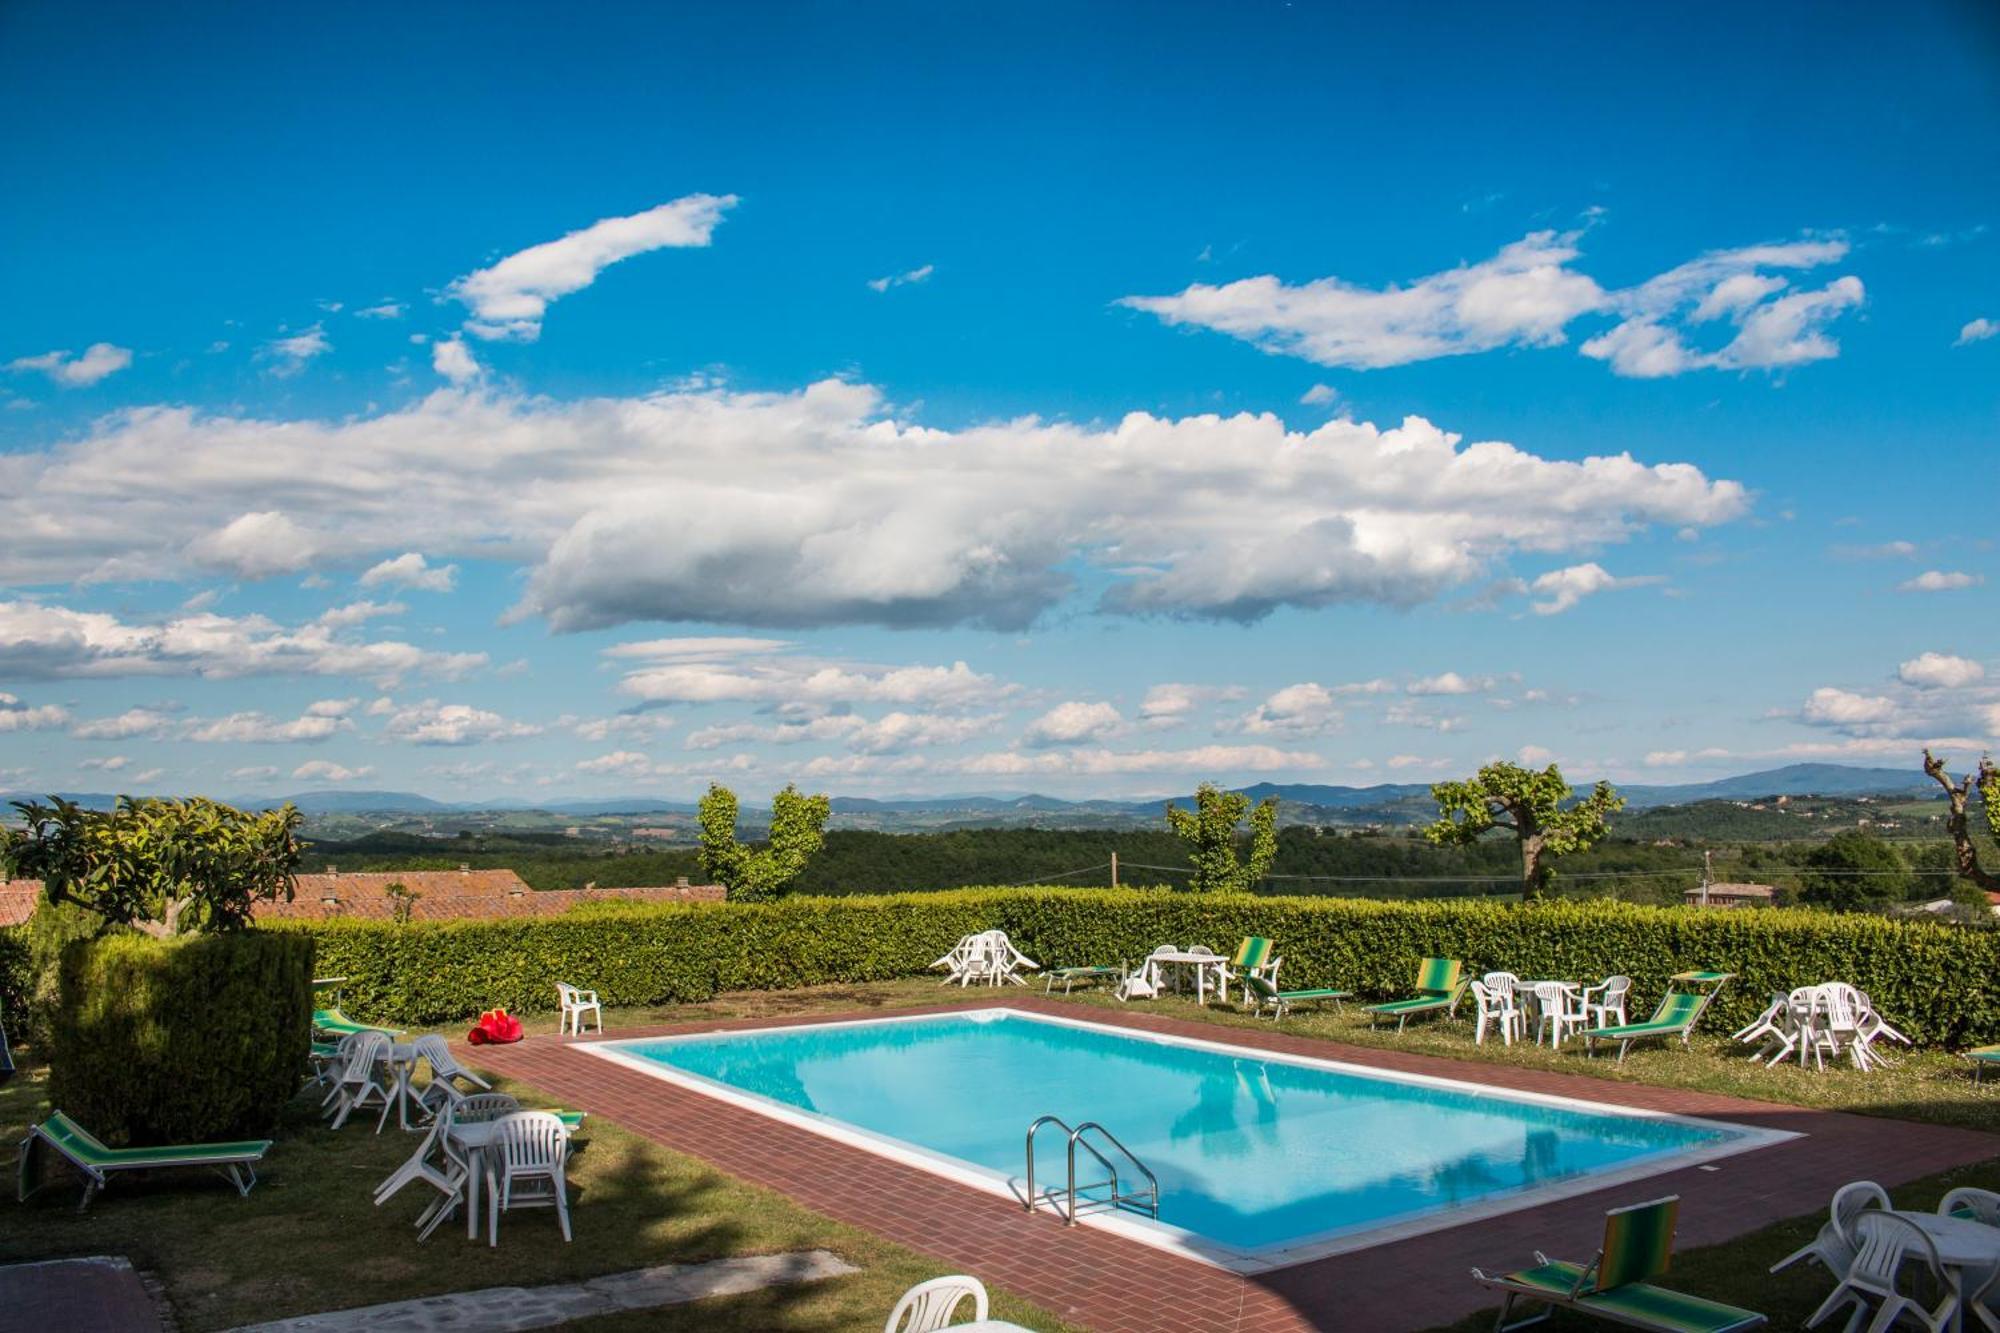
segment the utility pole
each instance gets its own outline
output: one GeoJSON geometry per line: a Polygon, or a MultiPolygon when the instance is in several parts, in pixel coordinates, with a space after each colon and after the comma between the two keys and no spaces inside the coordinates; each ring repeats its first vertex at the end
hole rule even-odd
{"type": "Polygon", "coordinates": [[[1110,885],[1114,890],[1119,886],[1118,873],[1118,854],[1115,850],[1110,853],[1110,885]]]}
{"type": "Polygon", "coordinates": [[[1712,878],[1712,850],[1704,849],[1704,867],[1700,897],[1700,903],[1705,909],[1709,904],[1709,891],[1712,878]]]}

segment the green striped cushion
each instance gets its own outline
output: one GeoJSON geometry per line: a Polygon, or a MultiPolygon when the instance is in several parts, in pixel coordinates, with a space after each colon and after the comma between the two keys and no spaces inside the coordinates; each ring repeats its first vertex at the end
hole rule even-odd
{"type": "Polygon", "coordinates": [[[1249,970],[1263,967],[1270,957],[1273,947],[1272,941],[1265,937],[1244,937],[1230,963],[1232,969],[1249,970]]]}
{"type": "Polygon", "coordinates": [[[1401,1014],[1425,1011],[1432,1009],[1448,1007],[1450,1001],[1448,996],[1427,996],[1417,998],[1407,999],[1366,1006],[1368,1012],[1391,1014],[1401,1014]]]}
{"type": "Polygon", "coordinates": [[[1613,1210],[1607,1214],[1603,1245],[1595,1285],[1599,1293],[1652,1278],[1668,1271],[1677,1216],[1678,1198],[1670,1198],[1613,1210]]]}
{"type": "Polygon", "coordinates": [[[1988,1062],[2000,1062],[2000,1045],[1991,1045],[1970,1050],[1964,1053],[1966,1058],[1988,1062]]]}
{"type": "Polygon", "coordinates": [[[1460,961],[1440,958],[1426,958],[1420,966],[1416,989],[1433,993],[1453,991],[1457,986],[1461,969],[1460,961]]]}
{"type": "Polygon", "coordinates": [[[1532,1289],[1568,1299],[1586,1272],[1583,1266],[1571,1263],[1556,1261],[1532,1268],[1506,1274],[1500,1281],[1510,1285],[1532,1289]]]}
{"type": "Polygon", "coordinates": [[[1347,998],[1354,994],[1350,991],[1332,988],[1314,988],[1279,992],[1278,997],[1287,1001],[1293,1001],[1332,998],[1347,998]]]}
{"type": "Polygon", "coordinates": [[[1748,1310],[1643,1283],[1636,1283],[1614,1290],[1578,1298],[1574,1307],[1583,1312],[1599,1312],[1646,1327],[1683,1333],[1721,1333],[1763,1325],[1765,1317],[1748,1310]]]}

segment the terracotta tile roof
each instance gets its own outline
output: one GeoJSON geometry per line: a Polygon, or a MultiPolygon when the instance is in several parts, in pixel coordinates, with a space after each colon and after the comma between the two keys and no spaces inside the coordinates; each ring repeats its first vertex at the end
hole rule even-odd
{"type": "Polygon", "coordinates": [[[26,922],[39,902],[42,886],[40,880],[22,879],[0,881],[0,927],[18,926],[26,922]]]}

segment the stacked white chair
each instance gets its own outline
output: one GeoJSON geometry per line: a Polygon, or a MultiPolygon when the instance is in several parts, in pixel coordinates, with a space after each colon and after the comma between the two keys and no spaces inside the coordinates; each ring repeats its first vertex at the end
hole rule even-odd
{"type": "Polygon", "coordinates": [[[1856,1219],[1857,1251],[1838,1285],[1809,1320],[1806,1327],[1815,1327],[1837,1310],[1850,1304],[1860,1308],[1850,1317],[1848,1328],[1857,1328],[1871,1307],[1876,1310],[1869,1329],[1885,1332],[1902,1319],[1909,1318],[1932,1333],[1941,1333],[1953,1324],[1961,1298],[1946,1273],[1932,1238],[1912,1221],[1888,1211],[1867,1210],[1856,1219]],[[1905,1267],[1921,1268],[1928,1276],[1928,1287],[1943,1293],[1935,1306],[1927,1307],[1919,1296],[1903,1288],[1905,1267]]]}
{"type": "Polygon", "coordinates": [[[546,1112],[518,1112],[502,1118],[485,1150],[489,1245],[497,1247],[500,1214],[514,1208],[547,1206],[555,1208],[564,1242],[572,1240],[565,1174],[569,1134],[557,1115],[546,1112]]]}
{"type": "Polygon", "coordinates": [[[1841,1187],[1832,1198],[1829,1218],[1812,1241],[1773,1265],[1770,1271],[1775,1273],[1800,1261],[1809,1260],[1820,1264],[1836,1277],[1843,1277],[1852,1263],[1859,1244],[1855,1221],[1868,1209],[1888,1210],[1892,1204],[1886,1191],[1874,1181],[1855,1181],[1841,1187]]]}
{"type": "Polygon", "coordinates": [[[418,1103],[435,1116],[445,1105],[467,1096],[467,1090],[457,1085],[460,1079],[480,1090],[489,1090],[491,1085],[477,1074],[461,1065],[452,1054],[445,1039],[437,1034],[427,1034],[416,1039],[412,1044],[415,1055],[428,1065],[430,1076],[429,1081],[418,1096],[418,1103]]]}
{"type": "Polygon", "coordinates": [[[1522,1030],[1522,1015],[1515,1002],[1513,990],[1497,990],[1484,980],[1474,980],[1469,985],[1477,1006],[1475,1037],[1475,1044],[1482,1046],[1489,1024],[1497,1024],[1503,1044],[1511,1046],[1513,1039],[1522,1030]]]}
{"type": "Polygon", "coordinates": [[[377,1079],[377,1069],[388,1061],[389,1036],[379,1030],[352,1034],[342,1040],[341,1068],[330,1099],[334,1105],[332,1128],[339,1129],[354,1111],[372,1105],[379,1105],[382,1109],[378,1124],[379,1133],[393,1104],[389,1089],[377,1079]]]}

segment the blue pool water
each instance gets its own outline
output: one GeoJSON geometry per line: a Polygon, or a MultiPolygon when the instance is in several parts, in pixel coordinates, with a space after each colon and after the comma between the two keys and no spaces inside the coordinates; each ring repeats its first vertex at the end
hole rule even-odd
{"type": "MultiPolygon", "coordinates": [[[[611,1051],[977,1168],[999,1180],[1020,1177],[1026,1126],[1043,1113],[1105,1124],[1157,1174],[1161,1188],[1160,1221],[1233,1251],[1255,1253],[1381,1226],[1616,1170],[1658,1163],[1751,1137],[1751,1132],[1713,1123],[1623,1114],[1498,1094],[1469,1085],[1399,1079],[1315,1063],[1295,1063],[1246,1049],[1184,1044],[1108,1028],[992,1011],[614,1043],[611,1051]]],[[[1063,1181],[1062,1134],[1046,1130],[1038,1184],[1063,1181]]]]}

